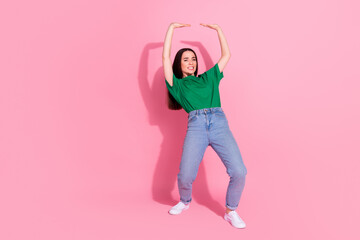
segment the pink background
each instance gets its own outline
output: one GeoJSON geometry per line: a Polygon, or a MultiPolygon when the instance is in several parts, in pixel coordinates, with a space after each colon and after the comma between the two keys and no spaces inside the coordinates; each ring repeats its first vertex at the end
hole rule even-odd
{"type": "Polygon", "coordinates": [[[3,1],[0,5],[0,224],[0,239],[88,239],[215,239],[359,239],[360,199],[360,136],[360,43],[360,4],[354,0],[314,0],[292,1],[285,0],[223,1],[88,1],[82,0],[36,1],[3,1]],[[168,25],[174,21],[193,24],[191,28],[175,29],[172,47],[172,58],[180,47],[191,47],[198,53],[200,74],[212,66],[220,58],[220,48],[216,32],[202,27],[199,23],[217,23],[222,27],[230,47],[232,58],[225,69],[220,88],[222,104],[248,170],[247,182],[237,211],[247,224],[247,229],[234,229],[222,219],[228,178],[225,168],[213,150],[208,148],[194,184],[193,202],[189,210],[179,216],[170,216],[166,211],[179,200],[176,178],[187,121],[186,111],[171,111],[166,108],[166,92],[161,60],[162,46],[168,25]]]}

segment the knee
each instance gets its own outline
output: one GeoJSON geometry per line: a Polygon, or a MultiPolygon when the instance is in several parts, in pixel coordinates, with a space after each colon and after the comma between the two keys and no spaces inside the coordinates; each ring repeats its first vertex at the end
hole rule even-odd
{"type": "Polygon", "coordinates": [[[235,178],[236,179],[241,178],[245,178],[246,174],[247,174],[247,170],[245,166],[243,165],[244,166],[237,167],[233,169],[229,170],[229,172],[228,173],[231,178],[235,178]]]}
{"type": "Polygon", "coordinates": [[[192,184],[195,179],[196,176],[190,175],[192,174],[185,173],[181,173],[181,171],[178,175],[178,182],[184,184],[192,184]]]}

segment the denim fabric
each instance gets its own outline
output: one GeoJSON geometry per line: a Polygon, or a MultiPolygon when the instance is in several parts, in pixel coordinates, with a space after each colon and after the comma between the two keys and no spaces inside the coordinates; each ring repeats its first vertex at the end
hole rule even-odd
{"type": "Polygon", "coordinates": [[[242,159],[241,153],[230,129],[229,128],[228,121],[221,107],[216,107],[190,111],[188,117],[188,123],[186,135],[184,141],[179,173],[178,174],[178,185],[180,196],[180,201],[186,204],[191,203],[192,188],[192,184],[197,175],[198,169],[204,155],[206,148],[210,145],[218,155],[225,166],[230,179],[226,195],[226,207],[234,211],[238,206],[245,183],[245,178],[247,171],[242,159]]]}

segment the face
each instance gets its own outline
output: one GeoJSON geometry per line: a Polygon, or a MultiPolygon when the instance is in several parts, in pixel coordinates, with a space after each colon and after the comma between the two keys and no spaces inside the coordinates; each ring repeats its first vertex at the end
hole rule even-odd
{"type": "Polygon", "coordinates": [[[191,51],[185,51],[184,53],[183,51],[181,62],[181,69],[183,73],[183,77],[190,76],[188,75],[193,75],[193,77],[197,67],[197,64],[195,54],[191,51]]]}

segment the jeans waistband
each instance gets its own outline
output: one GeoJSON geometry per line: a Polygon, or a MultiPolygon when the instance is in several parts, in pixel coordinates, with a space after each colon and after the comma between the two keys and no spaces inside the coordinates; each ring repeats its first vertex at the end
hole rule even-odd
{"type": "Polygon", "coordinates": [[[204,114],[209,113],[219,112],[223,112],[223,109],[220,107],[215,107],[213,108],[207,108],[195,110],[189,112],[189,116],[204,114]]]}

